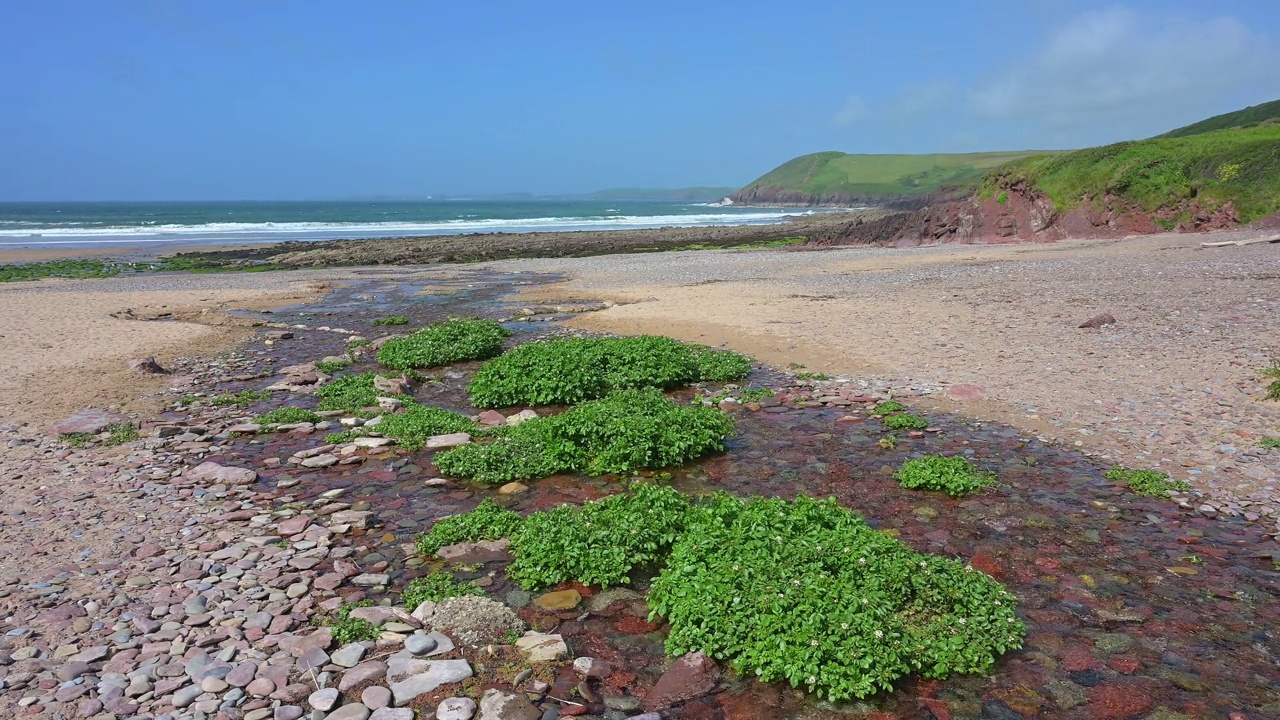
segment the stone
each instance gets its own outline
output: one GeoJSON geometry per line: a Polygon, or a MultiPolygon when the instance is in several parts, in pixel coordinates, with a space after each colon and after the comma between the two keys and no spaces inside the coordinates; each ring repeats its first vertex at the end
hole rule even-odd
{"type": "Polygon", "coordinates": [[[312,517],[305,515],[297,515],[280,522],[277,526],[277,533],[281,536],[286,537],[300,534],[312,523],[312,517]]]}
{"type": "Polygon", "coordinates": [[[525,409],[520,412],[508,417],[507,422],[508,425],[517,425],[528,420],[537,418],[538,414],[533,409],[525,409]]]}
{"type": "Polygon", "coordinates": [[[245,662],[236,666],[226,675],[224,679],[230,686],[242,688],[250,684],[255,678],[257,671],[257,664],[253,662],[245,662]]]}
{"type": "Polygon", "coordinates": [[[949,386],[946,390],[946,395],[953,400],[963,402],[970,402],[980,399],[985,396],[986,392],[985,388],[981,386],[972,384],[958,384],[949,386]]]}
{"type": "Polygon", "coordinates": [[[389,581],[389,575],[382,573],[363,573],[350,579],[351,584],[364,587],[386,586],[389,581]]]}
{"type": "Polygon", "coordinates": [[[419,656],[427,655],[433,651],[438,647],[437,640],[428,635],[424,635],[414,634],[405,639],[405,648],[414,655],[419,656]]]}
{"type": "Polygon", "coordinates": [[[356,666],[363,658],[367,651],[366,646],[360,643],[352,643],[342,647],[331,655],[330,660],[333,664],[348,668],[356,666]]]}
{"type": "Polygon", "coordinates": [[[551,662],[568,657],[569,653],[567,645],[560,634],[546,634],[530,631],[516,641],[515,645],[524,656],[526,660],[532,663],[551,662]]]}
{"type": "Polygon", "coordinates": [[[490,687],[483,695],[479,704],[478,720],[540,720],[543,713],[524,696],[490,687]]]}
{"type": "Polygon", "coordinates": [[[501,413],[494,410],[484,410],[478,415],[479,424],[487,426],[499,426],[507,423],[507,418],[501,413]]]}
{"type": "Polygon", "coordinates": [[[100,409],[90,408],[74,414],[51,427],[51,432],[57,435],[74,434],[96,434],[101,432],[111,425],[119,423],[128,423],[132,421],[125,415],[100,409]]]}
{"type": "Polygon", "coordinates": [[[391,704],[392,696],[391,691],[387,688],[375,685],[367,688],[361,693],[361,701],[364,705],[372,710],[377,710],[381,708],[387,707],[391,704]]]}
{"type": "Polygon", "coordinates": [[[176,708],[185,708],[193,703],[195,699],[204,693],[200,686],[196,685],[190,685],[176,691],[170,700],[171,704],[176,708]]]}
{"type": "Polygon", "coordinates": [[[367,720],[372,712],[362,704],[357,703],[353,703],[344,706],[334,711],[327,716],[324,720],[367,720]]]}
{"type": "Polygon", "coordinates": [[[324,688],[311,693],[308,699],[308,704],[314,709],[323,712],[327,712],[337,705],[340,699],[340,694],[338,689],[334,688],[324,688]]]}
{"type": "Polygon", "coordinates": [[[443,449],[455,447],[471,443],[472,439],[471,435],[467,433],[452,433],[448,434],[439,435],[428,438],[425,445],[425,449],[443,449]]]}
{"type": "Polygon", "coordinates": [[[570,610],[576,607],[581,600],[581,595],[577,590],[570,589],[546,593],[534,599],[534,604],[541,609],[555,611],[570,610]]]}
{"type": "Polygon", "coordinates": [[[273,720],[299,720],[305,714],[305,710],[301,706],[295,705],[284,705],[275,709],[273,716],[273,720]]]}
{"type": "Polygon", "coordinates": [[[338,690],[344,692],[357,685],[382,679],[386,675],[388,667],[386,663],[374,660],[364,662],[349,670],[344,673],[338,685],[338,690]]]}
{"type": "Polygon", "coordinates": [[[384,707],[375,710],[369,717],[369,720],[415,720],[415,712],[409,708],[398,708],[384,707]]]}
{"type": "Polygon", "coordinates": [[[1078,326],[1078,328],[1098,329],[1104,326],[1116,323],[1116,319],[1108,313],[1096,315],[1078,326]]]}
{"type": "Polygon", "coordinates": [[[144,357],[128,360],[128,366],[131,372],[142,374],[166,374],[168,371],[161,367],[154,357],[144,357]]]}
{"type": "Polygon", "coordinates": [[[605,661],[589,657],[579,657],[574,660],[573,667],[580,677],[587,678],[603,678],[608,676],[611,671],[609,664],[605,661]]]}
{"type": "Polygon", "coordinates": [[[470,720],[476,712],[477,704],[471,698],[459,697],[452,697],[441,701],[436,711],[436,720],[470,720]]]}
{"type": "Polygon", "coordinates": [[[257,697],[265,697],[269,696],[276,691],[277,687],[275,682],[269,678],[265,677],[258,677],[249,683],[244,689],[249,695],[257,697]]]}
{"type": "Polygon", "coordinates": [[[443,559],[454,563],[469,564],[502,561],[510,559],[509,550],[511,542],[507,537],[498,540],[490,541],[465,542],[444,546],[438,549],[436,554],[443,559]]]}
{"type": "Polygon", "coordinates": [[[500,486],[497,493],[504,495],[510,495],[519,494],[528,491],[528,486],[519,482],[511,482],[500,486]]]}
{"type": "Polygon", "coordinates": [[[403,706],[408,704],[418,696],[432,692],[442,685],[459,682],[473,676],[472,668],[466,660],[421,660],[408,657],[391,656],[387,663],[387,678],[396,706],[403,706]]]}
{"type": "Polygon", "coordinates": [[[251,469],[223,466],[213,462],[205,462],[184,473],[184,477],[192,482],[214,484],[239,485],[247,485],[253,483],[257,478],[257,473],[251,469]]]}
{"type": "Polygon", "coordinates": [[[707,693],[716,687],[720,678],[720,671],[714,660],[701,652],[692,652],[681,657],[661,676],[650,692],[645,704],[646,709],[653,711],[661,711],[675,704],[707,693]]]}
{"type": "Polygon", "coordinates": [[[328,453],[318,455],[301,460],[300,465],[306,468],[324,468],[329,467],[338,463],[340,459],[336,456],[328,453]]]}
{"type": "Polygon", "coordinates": [[[296,665],[299,671],[306,672],[313,669],[318,670],[328,663],[330,659],[328,653],[319,648],[311,648],[302,654],[297,660],[296,665]]]}

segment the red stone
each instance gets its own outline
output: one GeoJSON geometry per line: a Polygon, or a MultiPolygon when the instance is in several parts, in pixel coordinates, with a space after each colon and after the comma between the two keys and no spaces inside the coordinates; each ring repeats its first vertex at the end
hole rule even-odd
{"type": "Polygon", "coordinates": [[[677,703],[691,699],[709,692],[716,687],[720,678],[720,671],[713,659],[701,652],[693,652],[685,655],[676,661],[657,681],[645,702],[646,709],[650,711],[664,710],[677,703]]]}
{"type": "Polygon", "coordinates": [[[627,616],[618,621],[614,627],[619,632],[629,634],[645,634],[653,632],[661,627],[661,623],[652,623],[635,616],[627,616]]]}
{"type": "Polygon", "coordinates": [[[997,560],[989,556],[983,555],[975,555],[970,559],[969,564],[976,569],[986,574],[996,577],[1003,573],[1003,568],[997,560]]]}
{"type": "Polygon", "coordinates": [[[950,720],[950,715],[949,710],[943,701],[935,698],[921,698],[919,701],[920,705],[929,711],[938,720],[950,720]]]}
{"type": "Polygon", "coordinates": [[[1086,651],[1078,649],[1067,649],[1062,652],[1061,657],[1061,665],[1063,669],[1069,672],[1073,672],[1094,669],[1100,669],[1101,665],[1096,658],[1086,651]]]}
{"type": "Polygon", "coordinates": [[[1138,659],[1131,656],[1123,655],[1118,656],[1114,656],[1109,659],[1107,664],[1116,671],[1127,675],[1135,673],[1141,667],[1141,663],[1138,659]]]}
{"type": "Polygon", "coordinates": [[[1132,686],[1108,685],[1102,685],[1088,689],[1089,703],[1087,708],[1093,718],[1104,720],[1127,718],[1143,714],[1153,706],[1152,698],[1140,688],[1132,686]]]}

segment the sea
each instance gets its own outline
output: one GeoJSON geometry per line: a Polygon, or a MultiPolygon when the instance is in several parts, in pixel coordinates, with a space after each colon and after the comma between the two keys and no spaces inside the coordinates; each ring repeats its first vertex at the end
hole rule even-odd
{"type": "Polygon", "coordinates": [[[429,201],[368,201],[292,202],[0,203],[0,249],[15,248],[180,245],[219,245],[316,240],[407,237],[477,233],[509,233],[770,224],[818,211],[693,203],[646,201],[509,201],[433,200],[429,201]]]}

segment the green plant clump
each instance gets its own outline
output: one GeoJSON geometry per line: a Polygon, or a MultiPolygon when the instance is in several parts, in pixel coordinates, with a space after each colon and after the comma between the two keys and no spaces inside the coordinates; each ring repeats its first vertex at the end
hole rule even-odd
{"type": "Polygon", "coordinates": [[[210,400],[211,404],[221,407],[235,406],[243,408],[248,406],[256,402],[270,398],[270,393],[266,391],[245,390],[234,394],[223,394],[215,397],[210,400]]]}
{"type": "Polygon", "coordinates": [[[908,461],[896,472],[896,477],[902,487],[910,489],[925,489],[945,492],[953,497],[958,497],[970,494],[994,484],[994,475],[978,468],[965,457],[944,457],[936,455],[926,455],[908,461]]]}
{"type": "Polygon", "coordinates": [[[379,435],[395,439],[398,445],[410,451],[421,449],[429,438],[436,435],[464,432],[471,433],[477,432],[477,426],[468,418],[458,413],[435,407],[422,405],[415,402],[409,402],[401,412],[384,416],[374,429],[379,435]]]}
{"type": "Polygon", "coordinates": [[[1266,449],[1280,449],[1280,438],[1274,437],[1264,438],[1258,442],[1259,447],[1266,449]]]}
{"type": "Polygon", "coordinates": [[[322,417],[312,411],[296,407],[281,407],[258,416],[255,420],[256,424],[264,426],[306,423],[317,423],[322,421],[322,417]]]}
{"type": "Polygon", "coordinates": [[[101,278],[110,277],[120,274],[122,268],[130,265],[122,261],[93,259],[80,259],[0,265],[0,282],[8,282],[34,280],[48,277],[71,278],[101,278]]]}
{"type": "Polygon", "coordinates": [[[327,375],[334,375],[352,364],[350,360],[321,360],[314,363],[316,370],[327,375]]]}
{"type": "Polygon", "coordinates": [[[603,397],[619,390],[653,388],[665,390],[700,381],[728,381],[745,377],[750,369],[750,360],[738,354],[685,344],[658,335],[620,338],[569,338],[527,343],[485,364],[476,374],[468,387],[476,407],[507,407],[519,405],[571,404],[603,397]]]}
{"type": "Polygon", "coordinates": [[[885,417],[881,421],[885,428],[892,430],[923,430],[929,426],[926,420],[916,415],[908,413],[896,414],[885,417]]]}
{"type": "Polygon", "coordinates": [[[877,404],[870,412],[871,415],[881,416],[906,410],[906,407],[900,403],[895,401],[885,401],[877,404]]]}
{"type": "Polygon", "coordinates": [[[667,486],[637,485],[630,492],[577,506],[563,506],[529,516],[512,537],[515,560],[508,572],[527,590],[572,581],[603,585],[627,583],[636,570],[658,570],[648,600],[652,613],[665,617],[671,626],[665,649],[672,656],[698,650],[731,663],[737,672],[767,681],[783,680],[835,702],[891,689],[894,681],[911,672],[938,679],[957,673],[988,673],[1000,653],[1019,647],[1026,629],[1015,613],[1015,598],[992,578],[958,561],[917,553],[830,500],[736,499],[722,493],[692,502],[667,486]]]}
{"type": "Polygon", "coordinates": [[[83,448],[88,446],[95,436],[90,433],[65,433],[60,436],[61,440],[68,445],[75,448],[83,448]]]}
{"type": "Polygon", "coordinates": [[[503,342],[511,333],[495,321],[486,319],[454,319],[430,325],[406,337],[393,339],[385,343],[379,350],[376,357],[379,363],[394,369],[406,369],[436,367],[460,362],[493,358],[501,353],[503,342]]]}
{"type": "Polygon", "coordinates": [[[436,455],[433,463],[445,474],[493,484],[543,477],[561,472],[575,471],[595,475],[674,466],[723,448],[723,442],[733,431],[733,421],[714,408],[678,406],[656,390],[627,390],[573,407],[562,414],[529,420],[521,424],[494,429],[491,442],[468,444],[436,455]]]}
{"type": "Polygon", "coordinates": [[[495,540],[510,536],[520,525],[521,519],[518,514],[499,505],[491,499],[486,499],[474,509],[467,513],[444,518],[434,523],[428,532],[420,534],[415,541],[417,551],[423,555],[432,555],[442,547],[462,542],[473,542],[483,540],[495,540]]]}
{"type": "Polygon", "coordinates": [[[889,690],[896,679],[914,671],[928,678],[943,678],[955,673],[986,673],[1001,653],[1019,647],[1026,630],[1016,615],[1013,596],[995,580],[955,560],[921,554],[871,527],[832,500],[798,499],[794,502],[758,498],[745,502],[721,495],[692,509],[683,537],[675,544],[666,569],[653,583],[648,603],[655,614],[666,617],[672,628],[665,647],[670,656],[700,650],[715,658],[729,660],[741,675],[756,675],[764,682],[783,680],[835,702],[889,690]]]}
{"type": "Polygon", "coordinates": [[[607,587],[631,582],[630,574],[633,569],[655,566],[666,557],[672,545],[684,530],[689,503],[683,495],[667,486],[635,485],[631,493],[619,494],[578,506],[564,505],[531,515],[511,535],[516,558],[508,571],[511,577],[528,590],[570,581],[607,587]]]}
{"type": "Polygon", "coordinates": [[[333,620],[329,624],[334,642],[340,645],[344,645],[355,642],[370,641],[376,640],[380,634],[378,628],[368,621],[357,617],[351,617],[351,612],[357,607],[367,606],[371,604],[366,601],[355,605],[344,604],[339,607],[333,620]]]}
{"type": "Polygon", "coordinates": [[[448,598],[466,596],[484,596],[483,591],[473,582],[459,582],[451,574],[444,572],[436,572],[412,581],[401,595],[402,604],[412,611],[424,602],[440,602],[448,598]]]}
{"type": "Polygon", "coordinates": [[[1280,400],[1280,360],[1274,360],[1271,365],[1261,370],[1260,374],[1263,378],[1272,380],[1266,390],[1266,399],[1273,400],[1280,400]]]}
{"type": "Polygon", "coordinates": [[[321,398],[318,406],[320,411],[342,411],[354,413],[369,407],[376,406],[378,394],[374,388],[375,373],[367,372],[361,374],[336,377],[319,389],[316,394],[321,398]]]}
{"type": "Polygon", "coordinates": [[[1124,483],[1129,489],[1138,494],[1161,498],[1169,498],[1171,491],[1186,491],[1191,488],[1186,482],[1170,480],[1170,476],[1166,473],[1154,470],[1143,470],[1128,468],[1121,466],[1114,466],[1104,474],[1107,480],[1124,483]]]}
{"type": "Polygon", "coordinates": [[[830,380],[831,376],[824,373],[806,372],[800,372],[795,375],[796,380],[821,381],[830,380]]]}
{"type": "Polygon", "coordinates": [[[390,316],[374,319],[371,324],[374,326],[401,326],[409,324],[409,319],[404,316],[390,316]]]}
{"type": "Polygon", "coordinates": [[[116,446],[137,440],[139,436],[136,428],[133,423],[127,422],[113,423],[104,429],[108,434],[105,444],[109,446],[116,446]]]}

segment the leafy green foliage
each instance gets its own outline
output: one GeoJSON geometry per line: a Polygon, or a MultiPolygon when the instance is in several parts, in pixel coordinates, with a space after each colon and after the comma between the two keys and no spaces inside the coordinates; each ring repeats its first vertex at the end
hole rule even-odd
{"type": "Polygon", "coordinates": [[[335,411],[357,412],[368,407],[376,406],[378,395],[374,388],[375,373],[367,372],[362,374],[338,376],[323,386],[316,393],[321,399],[318,407],[322,411],[335,411]]]}
{"type": "Polygon", "coordinates": [[[522,345],[487,363],[476,374],[468,387],[476,407],[506,407],[523,405],[571,404],[602,397],[620,390],[647,388],[668,389],[699,381],[725,381],[744,377],[750,370],[750,360],[734,353],[684,344],[666,337],[640,336],[621,338],[574,338],[549,340],[522,345]]]}
{"type": "Polygon", "coordinates": [[[592,585],[608,586],[629,583],[631,570],[655,565],[665,558],[671,546],[683,531],[689,503],[680,493],[666,486],[635,485],[630,493],[615,495],[579,506],[565,505],[531,515],[512,535],[515,560],[508,570],[511,577],[527,589],[541,588],[572,580],[592,585]]]}
{"type": "Polygon", "coordinates": [[[255,419],[255,423],[262,426],[305,423],[316,423],[321,422],[323,418],[314,412],[303,408],[293,407],[282,407],[260,415],[255,419]]]}
{"type": "Polygon", "coordinates": [[[495,321],[486,319],[453,319],[445,322],[430,325],[409,336],[388,341],[379,350],[376,357],[379,363],[395,369],[405,369],[443,366],[459,362],[491,358],[501,353],[503,342],[511,333],[495,321]]]}
{"type": "Polygon", "coordinates": [[[1280,400],[1280,360],[1273,360],[1271,365],[1259,371],[1260,375],[1265,379],[1270,379],[1273,381],[1267,386],[1265,398],[1271,400],[1280,400]]]}
{"type": "Polygon", "coordinates": [[[91,433],[65,433],[60,436],[61,440],[68,445],[75,448],[82,448],[87,447],[94,437],[91,433]]]}
{"type": "Polygon", "coordinates": [[[1280,209],[1280,123],[1247,128],[1221,130],[1182,137],[1166,137],[1120,143],[1058,155],[1033,157],[1011,163],[983,179],[986,194],[1024,183],[1046,194],[1059,210],[1068,210],[1086,201],[1098,202],[1113,196],[1151,213],[1160,209],[1179,210],[1192,200],[1202,208],[1210,211],[1230,202],[1235,206],[1241,222],[1249,222],[1280,209]]]}
{"type": "Polygon", "coordinates": [[[256,402],[270,398],[270,393],[266,391],[244,390],[235,394],[223,394],[215,397],[210,400],[211,404],[221,407],[234,406],[244,408],[256,402]]]}
{"type": "Polygon", "coordinates": [[[1266,449],[1280,449],[1280,438],[1274,437],[1267,438],[1264,438],[1258,442],[1259,447],[1266,449]]]}
{"type": "Polygon", "coordinates": [[[823,381],[831,379],[831,376],[823,373],[805,372],[800,372],[795,375],[796,380],[813,381],[823,381]]]}
{"type": "Polygon", "coordinates": [[[327,375],[334,375],[352,364],[350,360],[321,360],[314,363],[317,370],[318,371],[327,375]]]}
{"type": "Polygon", "coordinates": [[[0,265],[0,282],[35,280],[48,277],[71,278],[103,278],[118,275],[126,264],[121,261],[96,259],[80,259],[0,265]]]}
{"type": "Polygon", "coordinates": [[[483,591],[473,582],[459,582],[451,574],[444,572],[436,572],[412,581],[401,595],[401,603],[411,611],[415,609],[424,602],[440,602],[450,597],[475,596],[484,596],[483,591]]]}
{"type": "Polygon", "coordinates": [[[477,426],[468,418],[458,413],[431,406],[427,406],[416,403],[408,403],[401,412],[384,416],[382,420],[376,427],[376,432],[382,436],[395,439],[397,444],[411,451],[421,449],[429,438],[436,435],[462,432],[473,433],[477,432],[477,426]]]}
{"type": "Polygon", "coordinates": [[[882,423],[887,429],[894,430],[924,430],[928,425],[927,421],[920,417],[909,413],[902,413],[887,416],[882,418],[882,423]]]}
{"type": "Polygon", "coordinates": [[[906,411],[906,407],[900,403],[895,401],[885,401],[877,404],[870,412],[871,415],[881,416],[896,412],[906,411]]]}
{"type": "Polygon", "coordinates": [[[1002,652],[1019,647],[1026,630],[1015,614],[1014,599],[999,583],[957,561],[924,555],[872,528],[833,501],[799,498],[794,502],[758,498],[744,502],[721,494],[693,508],[662,574],[654,581],[648,602],[655,614],[665,616],[672,627],[665,648],[673,656],[700,649],[715,658],[730,660],[738,672],[768,681],[784,680],[835,702],[891,689],[894,680],[913,671],[929,678],[943,678],[954,673],[987,673],[1002,652]]]}
{"type": "Polygon", "coordinates": [[[371,324],[374,326],[400,326],[409,324],[409,319],[404,316],[390,316],[374,319],[371,324]]]}
{"type": "Polygon", "coordinates": [[[678,406],[656,390],[628,390],[574,407],[563,413],[493,430],[491,442],[469,444],[438,454],[433,461],[446,474],[495,484],[514,480],[538,478],[560,472],[575,471],[594,475],[673,466],[723,448],[723,440],[731,434],[734,426],[727,416],[712,408],[678,406]]]}
{"type": "Polygon", "coordinates": [[[1166,473],[1154,470],[1143,470],[1128,468],[1121,466],[1114,466],[1103,475],[1109,480],[1123,483],[1128,486],[1130,490],[1138,494],[1162,498],[1168,498],[1171,491],[1186,491],[1190,489],[1190,485],[1185,482],[1170,480],[1170,476],[1166,473]]]}
{"type": "Polygon", "coordinates": [[[896,477],[903,488],[932,490],[945,492],[953,497],[960,497],[977,491],[994,484],[994,475],[977,467],[965,457],[944,457],[936,455],[926,455],[907,461],[897,473],[896,477]]]}
{"type": "Polygon", "coordinates": [[[427,533],[420,534],[415,541],[417,551],[423,555],[433,555],[439,548],[462,542],[473,542],[483,540],[494,540],[511,536],[521,523],[521,517],[516,513],[499,505],[491,499],[486,499],[473,510],[464,514],[451,516],[435,522],[427,533]]]}
{"type": "Polygon", "coordinates": [[[334,642],[340,645],[356,642],[376,640],[380,633],[377,627],[368,621],[357,617],[351,617],[351,611],[358,607],[371,606],[371,602],[366,601],[353,605],[344,604],[337,610],[333,619],[329,624],[334,642]]]}
{"type": "Polygon", "coordinates": [[[108,433],[108,437],[103,443],[109,446],[116,446],[137,440],[139,436],[136,428],[133,423],[125,422],[111,424],[104,429],[108,433]]]}

